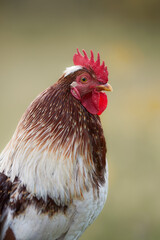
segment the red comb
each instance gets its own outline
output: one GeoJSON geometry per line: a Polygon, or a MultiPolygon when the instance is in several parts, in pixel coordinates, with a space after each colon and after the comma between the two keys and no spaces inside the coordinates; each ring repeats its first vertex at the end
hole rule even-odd
{"type": "Polygon", "coordinates": [[[95,62],[94,59],[93,51],[91,49],[91,55],[90,60],[88,57],[85,51],[86,50],[82,50],[84,54],[84,57],[79,51],[77,47],[77,52],[78,53],[74,54],[73,59],[74,64],[77,65],[83,66],[87,68],[92,68],[96,75],[98,80],[99,81],[103,83],[107,83],[108,81],[108,75],[107,66],[106,68],[105,64],[103,60],[102,65],[100,65],[100,56],[98,52],[97,56],[97,60],[95,62]]]}

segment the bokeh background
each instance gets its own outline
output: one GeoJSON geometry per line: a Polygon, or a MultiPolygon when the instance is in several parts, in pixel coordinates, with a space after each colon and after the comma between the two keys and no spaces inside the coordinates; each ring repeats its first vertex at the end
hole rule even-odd
{"type": "Polygon", "coordinates": [[[102,59],[106,62],[110,74],[109,80],[115,92],[108,94],[109,103],[107,109],[101,116],[107,141],[110,178],[108,200],[103,211],[93,225],[89,227],[81,238],[83,240],[109,239],[138,240],[160,240],[160,234],[160,116],[160,76],[159,72],[160,66],[160,6],[158,0],[124,0],[120,1],[90,0],[44,0],[11,1],[5,0],[0,2],[0,150],[2,150],[11,137],[22,114],[31,101],[43,90],[54,83],[61,75],[65,68],[72,65],[72,58],[77,48],[86,50],[89,55],[91,48],[96,54],[99,50],[102,59]]]}

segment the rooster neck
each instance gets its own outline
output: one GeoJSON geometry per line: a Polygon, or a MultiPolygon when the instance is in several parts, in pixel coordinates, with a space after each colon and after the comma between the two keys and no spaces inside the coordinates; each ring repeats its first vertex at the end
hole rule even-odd
{"type": "Polygon", "coordinates": [[[75,196],[79,198],[83,197],[83,192],[88,190],[91,186],[98,190],[99,186],[104,184],[105,180],[106,150],[106,145],[99,117],[91,114],[82,106],[80,102],[73,97],[70,92],[70,87],[62,81],[60,81],[39,95],[28,108],[23,116],[11,141],[2,154],[2,158],[5,158],[5,153],[11,161],[3,170],[14,179],[17,175],[30,192],[35,193],[40,197],[45,199],[48,195],[53,198],[57,204],[65,204],[75,196]],[[13,151],[7,151],[11,147],[13,151]],[[77,183],[78,187],[73,184],[77,183]],[[53,194],[53,186],[55,190],[53,194]],[[60,191],[62,187],[63,191],[60,191]]]}

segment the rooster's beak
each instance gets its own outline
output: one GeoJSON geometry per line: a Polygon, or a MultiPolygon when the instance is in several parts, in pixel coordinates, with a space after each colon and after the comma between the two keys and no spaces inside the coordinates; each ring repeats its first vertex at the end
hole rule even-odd
{"type": "Polygon", "coordinates": [[[113,91],[113,90],[112,86],[108,83],[104,85],[100,85],[96,87],[98,91],[113,91]]]}

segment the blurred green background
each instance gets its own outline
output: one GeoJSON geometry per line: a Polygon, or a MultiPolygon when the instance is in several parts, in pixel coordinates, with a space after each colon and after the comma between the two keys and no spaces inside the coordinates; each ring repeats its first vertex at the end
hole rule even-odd
{"type": "Polygon", "coordinates": [[[72,65],[72,58],[77,48],[84,49],[88,52],[92,49],[95,54],[99,51],[102,59],[106,62],[109,72],[109,80],[115,92],[108,94],[109,103],[107,109],[101,116],[107,141],[110,175],[108,200],[103,211],[95,222],[82,236],[82,240],[110,239],[131,240],[135,239],[160,240],[160,158],[160,76],[159,71],[160,65],[160,5],[158,0],[124,0],[120,1],[68,0],[51,1],[47,0],[8,1],[0,1],[0,150],[2,150],[11,137],[22,114],[31,101],[43,90],[54,83],[59,78],[66,67],[72,65]]]}

